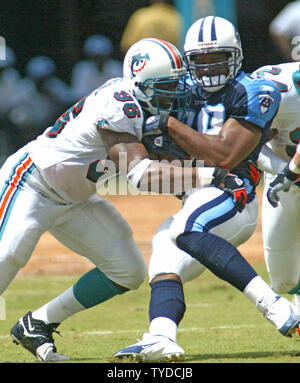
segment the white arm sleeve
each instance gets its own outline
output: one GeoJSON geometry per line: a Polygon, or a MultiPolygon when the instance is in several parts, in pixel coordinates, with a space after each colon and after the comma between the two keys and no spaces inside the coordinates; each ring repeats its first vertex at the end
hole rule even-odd
{"type": "Polygon", "coordinates": [[[259,169],[265,172],[273,174],[278,174],[287,164],[287,162],[279,157],[266,145],[264,145],[260,153],[257,161],[259,169]]]}

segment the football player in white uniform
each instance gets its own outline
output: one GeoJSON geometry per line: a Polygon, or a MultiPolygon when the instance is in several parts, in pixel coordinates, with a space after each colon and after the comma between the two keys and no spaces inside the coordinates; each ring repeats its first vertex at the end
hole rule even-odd
{"type": "Polygon", "coordinates": [[[264,79],[256,78],[241,71],[243,55],[238,33],[233,25],[223,18],[208,16],[195,22],[187,32],[184,48],[186,61],[190,72],[193,95],[193,102],[184,124],[172,116],[165,120],[160,119],[160,129],[167,133],[188,153],[195,158],[204,160],[205,166],[218,166],[227,168],[241,179],[246,187],[246,196],[239,205],[233,205],[232,195],[228,195],[226,191],[213,186],[209,186],[186,193],[182,209],[163,223],[153,239],[153,251],[149,266],[149,277],[151,285],[151,296],[149,305],[150,333],[145,333],[142,340],[115,353],[114,359],[128,358],[141,361],[180,360],[184,355],[184,351],[176,342],[177,328],[185,313],[185,303],[183,289],[183,284],[197,277],[207,268],[217,276],[226,281],[243,293],[272,324],[285,336],[290,336],[295,333],[300,320],[300,311],[286,299],[277,295],[269,286],[253,269],[237,250],[237,246],[247,241],[255,230],[257,220],[258,210],[255,188],[259,180],[259,174],[256,163],[261,147],[267,142],[271,124],[280,104],[280,91],[273,82],[264,79]]]}
{"type": "MultiPolygon", "coordinates": [[[[163,176],[162,168],[171,170],[171,165],[152,161],[141,141],[146,117],[165,112],[183,111],[189,91],[183,86],[177,91],[178,83],[186,74],[181,55],[173,45],[159,39],[144,39],[133,46],[128,52],[124,60],[124,78],[113,79],[83,98],[70,108],[50,127],[41,135],[7,159],[0,172],[0,295],[4,291],[20,269],[27,263],[41,235],[48,231],[63,244],[75,252],[88,258],[95,266],[64,293],[42,307],[25,315],[13,326],[11,333],[15,341],[43,361],[67,359],[56,351],[52,335],[59,323],[74,313],[96,305],[126,291],[138,288],[145,278],[146,268],[143,257],[133,239],[131,228],[111,203],[96,194],[97,181],[101,183],[108,175],[108,154],[119,169],[124,168],[120,154],[126,154],[125,164],[127,179],[138,189],[160,192],[163,176]]],[[[170,180],[171,190],[184,177],[188,177],[192,184],[211,183],[215,169],[187,168],[173,166],[170,180]]],[[[219,169],[218,174],[228,174],[219,169]]]]}
{"type": "Polygon", "coordinates": [[[297,146],[296,152],[283,171],[278,174],[275,179],[270,185],[267,191],[267,197],[272,206],[277,207],[279,202],[280,198],[278,194],[281,191],[288,192],[294,184],[298,186],[298,181],[300,181],[300,143],[297,146]]]}
{"type": "Polygon", "coordinates": [[[294,294],[294,302],[300,307],[300,213],[300,182],[297,182],[299,170],[292,157],[297,161],[297,156],[295,152],[300,139],[300,66],[299,62],[265,66],[254,72],[255,75],[270,79],[276,83],[281,92],[281,101],[279,109],[271,127],[271,139],[262,150],[259,159],[259,166],[265,171],[264,190],[262,209],[262,221],[264,252],[265,259],[272,287],[278,293],[294,294]],[[285,193],[280,190],[289,190],[289,193],[285,193]]]}

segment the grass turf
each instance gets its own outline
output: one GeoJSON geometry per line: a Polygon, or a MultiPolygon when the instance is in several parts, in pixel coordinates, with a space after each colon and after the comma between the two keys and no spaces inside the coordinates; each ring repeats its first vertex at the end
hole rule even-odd
{"type": "MultiPolygon", "coordinates": [[[[187,310],[178,332],[177,342],[186,351],[185,363],[212,363],[216,364],[237,363],[257,364],[264,363],[300,363],[300,339],[298,335],[291,339],[283,337],[256,309],[252,303],[241,293],[207,271],[201,277],[185,285],[185,293],[187,310]]],[[[59,352],[68,355],[71,359],[70,363],[112,363],[111,355],[119,349],[136,342],[148,328],[148,306],[150,290],[146,281],[139,290],[115,297],[108,302],[75,315],[62,323],[58,329],[62,336],[54,334],[55,343],[59,352]]],[[[33,311],[69,287],[77,280],[77,276],[20,276],[15,279],[3,295],[6,303],[6,319],[0,321],[0,363],[26,363],[37,362],[34,356],[21,347],[13,344],[9,332],[16,321],[29,310],[33,311]]],[[[253,264],[253,267],[268,281],[264,263],[253,264]]]]}

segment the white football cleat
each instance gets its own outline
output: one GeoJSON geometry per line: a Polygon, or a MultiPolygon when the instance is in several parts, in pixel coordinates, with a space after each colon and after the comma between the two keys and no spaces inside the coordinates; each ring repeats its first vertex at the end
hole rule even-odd
{"type": "Polygon", "coordinates": [[[132,345],[124,348],[120,350],[113,354],[113,359],[116,361],[124,359],[127,359],[132,362],[176,362],[184,360],[184,350],[173,341],[165,336],[155,335],[151,335],[148,333],[144,333],[143,339],[132,345]]]}
{"type": "Polygon", "coordinates": [[[286,299],[282,297],[278,296],[270,308],[264,315],[271,323],[273,323],[281,334],[287,337],[292,337],[296,333],[300,323],[300,310],[293,304],[286,299]]]}

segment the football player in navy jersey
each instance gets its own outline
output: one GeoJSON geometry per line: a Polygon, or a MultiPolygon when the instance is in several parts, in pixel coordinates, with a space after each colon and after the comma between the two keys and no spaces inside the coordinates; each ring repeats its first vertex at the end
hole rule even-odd
{"type": "Polygon", "coordinates": [[[151,288],[151,296],[149,306],[149,315],[150,323],[149,332],[145,333],[142,340],[115,353],[115,359],[128,357],[138,361],[176,361],[184,358],[184,351],[176,342],[177,328],[186,310],[183,289],[183,284],[197,277],[207,268],[217,276],[239,290],[253,302],[261,313],[285,336],[291,336],[296,330],[300,321],[300,314],[297,308],[284,298],[277,295],[254,270],[236,248],[247,241],[255,230],[258,214],[258,206],[255,189],[260,177],[256,162],[261,148],[268,138],[272,121],[277,112],[280,102],[280,92],[274,83],[245,74],[241,69],[243,55],[238,32],[230,22],[220,17],[209,16],[196,21],[188,30],[184,44],[185,59],[190,75],[188,82],[192,86],[193,100],[191,107],[184,120],[180,121],[172,116],[161,116],[157,118],[156,125],[163,134],[167,134],[194,159],[203,161],[205,166],[216,166],[228,169],[242,180],[240,187],[246,186],[246,194],[239,195],[238,187],[233,194],[214,186],[197,188],[185,193],[181,210],[162,224],[153,238],[153,251],[149,266],[149,277],[151,288]],[[239,203],[234,203],[238,197],[239,203]]]}

